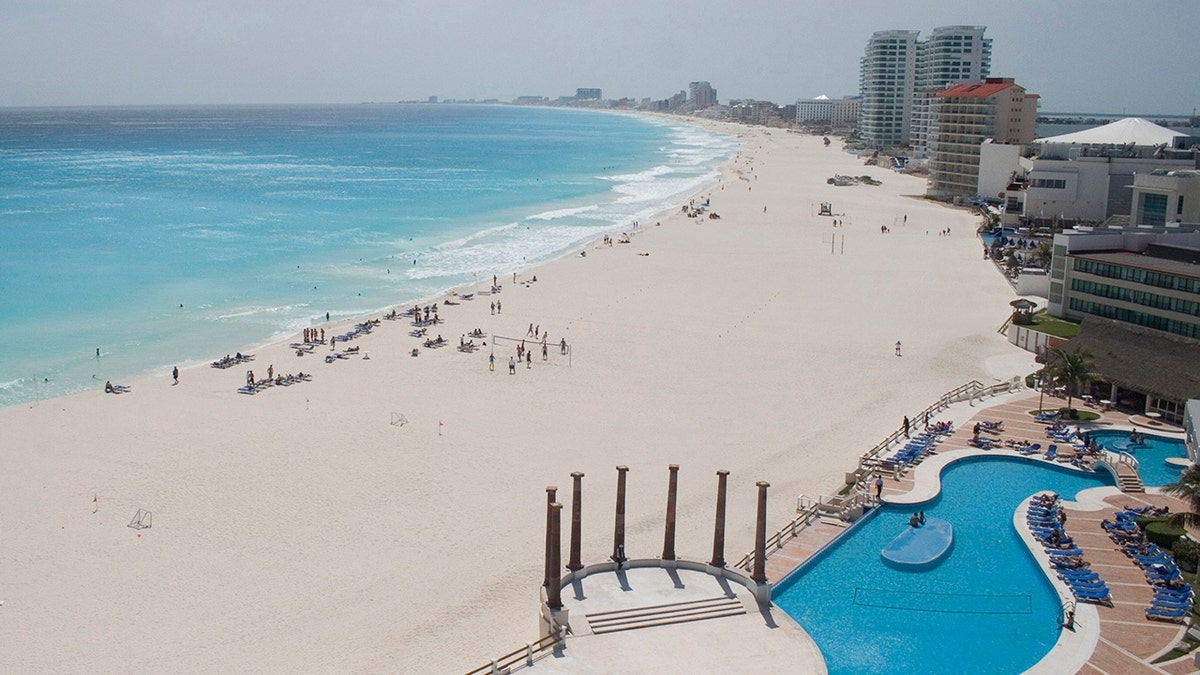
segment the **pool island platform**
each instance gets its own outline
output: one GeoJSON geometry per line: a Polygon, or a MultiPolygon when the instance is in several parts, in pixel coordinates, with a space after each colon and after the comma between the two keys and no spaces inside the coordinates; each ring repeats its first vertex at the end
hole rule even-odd
{"type": "Polygon", "coordinates": [[[944,557],[953,545],[953,527],[948,521],[930,516],[924,518],[924,522],[908,526],[891,541],[880,553],[885,563],[895,567],[916,569],[933,566],[944,557]]]}
{"type": "MultiPolygon", "coordinates": [[[[773,605],[762,608],[749,588],[701,571],[669,568],[669,561],[646,560],[631,569],[606,571],[565,583],[562,590],[563,604],[570,612],[572,629],[564,648],[533,660],[529,670],[553,673],[652,672],[669,669],[712,670],[734,673],[755,673],[773,669],[797,673],[827,673],[827,667],[815,643],[800,625],[773,605]],[[646,620],[647,625],[611,630],[612,622],[646,620]],[[652,616],[663,612],[682,618],[657,624],[652,616]]],[[[1183,510],[1183,503],[1152,488],[1143,493],[1122,493],[1116,486],[1086,489],[1075,502],[1064,502],[1068,531],[1109,584],[1114,598],[1113,607],[1078,604],[1075,630],[1063,630],[1058,646],[1026,673],[1197,673],[1192,653],[1164,663],[1153,663],[1182,640],[1189,626],[1146,620],[1143,611],[1152,592],[1139,569],[1111,544],[1099,522],[1124,506],[1150,504],[1183,510]]],[[[1009,449],[980,450],[967,444],[975,420],[1003,420],[1005,438],[1039,440],[1045,429],[1028,412],[1038,406],[1038,395],[1025,391],[971,404],[955,404],[939,418],[954,420],[956,431],[939,444],[930,460],[885,481],[881,495],[884,502],[917,504],[937,494],[940,470],[956,458],[977,455],[1022,456],[1009,449]]],[[[764,563],[769,583],[778,583],[846,530],[847,525],[823,518],[812,520],[785,542],[771,548],[764,563]]],[[[1084,427],[1119,427],[1128,423],[1124,416],[1112,413],[1084,427]]],[[[1039,457],[1026,457],[1032,462],[1049,461],[1039,457]]]]}

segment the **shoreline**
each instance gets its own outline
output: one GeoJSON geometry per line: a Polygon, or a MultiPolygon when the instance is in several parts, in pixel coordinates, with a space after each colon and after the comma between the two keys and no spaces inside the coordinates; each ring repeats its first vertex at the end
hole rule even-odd
{"type": "Polygon", "coordinates": [[[713,472],[730,470],[727,556],[750,550],[756,480],[771,482],[768,523],[790,520],[797,495],[833,492],[856,457],[894,429],[903,413],[970,379],[998,379],[1032,371],[1033,358],[994,332],[1008,312],[1012,291],[990,265],[981,265],[973,215],[912,198],[921,180],[868,166],[815,138],[766,129],[714,124],[739,139],[729,178],[705,190],[721,220],[689,219],[677,210],[647,222],[629,244],[588,245],[586,258],[568,253],[502,285],[503,313],[491,316],[485,295],[451,308],[442,335],[484,328],[489,347],[471,354],[422,349],[419,359],[408,355],[417,342],[387,321],[358,343],[368,356],[325,364],[269,347],[252,365],[317,374],[313,382],[237,396],[243,374],[193,367],[174,388],[166,372],[137,381],[132,398],[85,391],[47,405],[0,408],[0,423],[14,430],[0,485],[11,506],[0,513],[10,564],[0,589],[10,621],[0,625],[0,639],[20,647],[0,661],[27,671],[164,667],[183,673],[248,668],[312,671],[394,669],[419,654],[427,671],[465,671],[536,636],[547,485],[558,485],[565,504],[570,471],[584,471],[584,562],[604,559],[610,551],[614,464],[629,465],[628,551],[641,557],[659,549],[667,463],[680,463],[678,554],[702,560],[710,552],[713,472]],[[572,345],[569,359],[555,351],[508,375],[512,345],[494,337],[522,338],[529,323],[572,345]],[[882,178],[880,186],[829,187],[826,176],[850,172],[882,178]],[[154,526],[140,532],[125,527],[138,507],[154,512],[154,526]],[[845,225],[811,214],[813,203],[831,200],[845,225]],[[62,647],[52,636],[69,626],[87,647],[62,647]],[[897,338],[905,342],[903,359],[892,354],[897,338]],[[491,347],[502,366],[488,371],[491,347]]]}
{"type": "MultiPolygon", "coordinates": [[[[250,298],[226,308],[255,316],[239,323],[226,325],[229,316],[209,310],[207,302],[196,303],[187,298],[174,298],[166,311],[175,327],[146,324],[150,331],[143,333],[141,324],[118,331],[107,330],[93,338],[78,335],[84,343],[44,358],[34,353],[29,360],[9,364],[10,381],[0,383],[1,408],[30,406],[97,389],[109,380],[129,385],[177,366],[186,370],[205,365],[222,356],[218,349],[257,351],[288,343],[299,336],[302,327],[352,325],[396,306],[428,303],[470,283],[472,272],[444,273],[438,262],[409,278],[412,272],[382,259],[376,261],[379,275],[372,282],[376,290],[370,293],[361,287],[357,303],[353,287],[338,288],[338,299],[314,296],[298,288],[291,297],[250,298]],[[343,314],[328,323],[318,319],[328,308],[343,314]],[[176,300],[189,300],[187,311],[180,302],[178,318],[174,316],[176,300]],[[399,275],[407,289],[396,289],[391,280],[399,275]],[[105,352],[93,359],[91,352],[96,345],[105,352]],[[400,274],[383,278],[383,267],[400,274]]],[[[544,247],[508,251],[514,259],[499,265],[497,269],[525,271],[571,253],[591,238],[591,221],[564,221],[570,228],[582,226],[585,231],[571,234],[580,240],[537,262],[527,262],[521,255],[527,253],[536,261],[544,247]]],[[[421,251],[423,265],[427,254],[451,244],[517,226],[524,230],[528,224],[519,217],[503,226],[483,220],[475,231],[447,233],[448,239],[421,251]]],[[[625,182],[603,180],[598,193],[574,198],[580,204],[606,203],[625,182]]],[[[562,200],[531,203],[512,213],[524,213],[525,220],[544,221],[545,209],[555,210],[563,204],[562,200]]],[[[690,144],[678,145],[671,137],[674,129],[689,126],[678,120],[654,133],[662,137],[661,147],[694,147],[690,144]]],[[[632,175],[672,162],[661,148],[646,157],[651,161],[632,175]]],[[[615,220],[604,225],[606,232],[618,232],[635,214],[608,213],[615,220]]],[[[703,166],[706,173],[718,173],[717,163],[706,160],[703,166]]],[[[548,234],[546,240],[552,246],[560,246],[564,238],[548,234]]],[[[683,169],[688,183],[704,174],[694,175],[683,169]]],[[[635,200],[637,207],[657,200],[635,200]]],[[[450,267],[468,267],[465,259],[450,267]]],[[[655,125],[642,120],[646,130],[655,125]]],[[[398,248],[395,257],[405,257],[398,248]]]]}

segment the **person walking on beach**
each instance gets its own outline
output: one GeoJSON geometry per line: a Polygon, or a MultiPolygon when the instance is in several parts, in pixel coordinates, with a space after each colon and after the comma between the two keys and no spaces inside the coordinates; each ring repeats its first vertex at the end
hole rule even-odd
{"type": "Polygon", "coordinates": [[[567,351],[567,344],[564,337],[560,341],[560,354],[566,355],[567,351]]]}
{"type": "Polygon", "coordinates": [[[489,370],[494,373],[494,368],[495,358],[494,353],[493,353],[489,355],[489,370]]]}
{"type": "Polygon", "coordinates": [[[509,367],[510,375],[515,375],[515,369],[516,367],[514,358],[510,356],[509,367]]]}
{"type": "Polygon", "coordinates": [[[526,359],[527,369],[531,368],[532,360],[532,352],[527,350],[526,355],[526,359]]]}
{"type": "Polygon", "coordinates": [[[498,314],[502,313],[502,309],[501,302],[502,301],[498,300],[496,302],[496,313],[498,314]]]}
{"type": "Polygon", "coordinates": [[[548,351],[547,346],[543,341],[542,348],[542,355],[543,361],[549,360],[548,359],[548,351]]]}
{"type": "Polygon", "coordinates": [[[493,300],[490,305],[491,315],[495,315],[496,313],[496,304],[493,300]]]}
{"type": "Polygon", "coordinates": [[[179,385],[179,371],[177,366],[173,367],[172,376],[174,381],[174,385],[179,385]]]}
{"type": "Polygon", "coordinates": [[[901,356],[901,342],[897,341],[895,345],[895,355],[897,356],[901,356]]]}
{"type": "Polygon", "coordinates": [[[533,336],[534,327],[534,323],[530,323],[527,332],[527,337],[529,337],[533,336]]]}

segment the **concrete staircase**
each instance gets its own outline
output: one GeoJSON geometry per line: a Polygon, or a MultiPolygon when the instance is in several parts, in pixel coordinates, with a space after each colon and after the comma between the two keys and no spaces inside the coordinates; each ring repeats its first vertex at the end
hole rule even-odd
{"type": "Polygon", "coordinates": [[[1129,465],[1125,463],[1120,463],[1117,468],[1118,486],[1122,492],[1129,493],[1144,493],[1145,489],[1138,472],[1129,465]]]}
{"type": "Polygon", "coordinates": [[[594,613],[585,616],[592,634],[597,635],[622,631],[740,615],[747,611],[741,600],[735,597],[719,596],[700,600],[594,613]]]}

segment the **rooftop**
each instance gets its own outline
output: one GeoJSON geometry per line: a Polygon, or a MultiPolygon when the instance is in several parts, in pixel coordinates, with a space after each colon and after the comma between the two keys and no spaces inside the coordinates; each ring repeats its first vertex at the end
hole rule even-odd
{"type": "Polygon", "coordinates": [[[1037,143],[1072,144],[1097,144],[1153,146],[1160,145],[1172,146],[1175,138],[1188,135],[1160,126],[1143,118],[1129,117],[1102,126],[1062,135],[1037,139],[1037,143]]]}
{"type": "Polygon", "coordinates": [[[985,98],[996,94],[1008,88],[1017,86],[1011,78],[989,78],[982,83],[965,83],[959,84],[934,94],[937,98],[985,98]]]}
{"type": "Polygon", "coordinates": [[[1154,272],[1169,274],[1185,278],[1200,279],[1200,265],[1192,264],[1164,258],[1151,256],[1129,251],[1113,251],[1111,252],[1087,252],[1073,253],[1072,257],[1103,263],[1111,264],[1154,272]]]}

